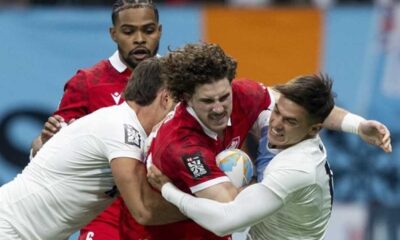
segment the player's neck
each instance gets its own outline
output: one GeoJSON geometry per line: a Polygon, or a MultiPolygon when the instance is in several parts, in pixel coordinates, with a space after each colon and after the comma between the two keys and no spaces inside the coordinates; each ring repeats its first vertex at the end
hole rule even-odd
{"type": "Polygon", "coordinates": [[[154,117],[156,113],[152,103],[151,105],[145,106],[141,106],[136,103],[133,101],[127,101],[127,103],[134,112],[135,112],[138,119],[140,123],[145,131],[147,135],[149,135],[154,126],[159,122],[156,122],[154,117]]]}

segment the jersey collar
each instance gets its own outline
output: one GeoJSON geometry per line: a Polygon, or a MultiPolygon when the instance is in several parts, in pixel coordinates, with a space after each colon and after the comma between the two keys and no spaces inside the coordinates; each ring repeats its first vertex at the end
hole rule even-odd
{"type": "MultiPolygon", "coordinates": [[[[218,134],[213,131],[203,124],[199,118],[198,117],[193,108],[189,106],[186,106],[186,109],[190,115],[191,115],[196,119],[203,129],[204,133],[215,140],[217,140],[218,136],[218,134]]],[[[231,118],[229,118],[227,125],[227,126],[231,126],[231,118]]]]}
{"type": "MultiPolygon", "coordinates": [[[[121,60],[119,55],[119,51],[117,50],[110,58],[109,56],[109,60],[112,66],[120,73],[124,72],[127,68],[127,67],[121,60]]],[[[156,56],[157,56],[158,58],[162,56],[158,54],[157,54],[156,56]]]]}
{"type": "Polygon", "coordinates": [[[111,64],[117,71],[121,73],[125,71],[127,68],[127,66],[121,61],[118,50],[109,58],[109,60],[111,64]]]}

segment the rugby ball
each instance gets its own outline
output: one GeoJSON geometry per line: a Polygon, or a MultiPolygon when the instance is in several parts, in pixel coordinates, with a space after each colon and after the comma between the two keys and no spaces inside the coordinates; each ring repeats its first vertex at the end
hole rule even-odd
{"type": "Polygon", "coordinates": [[[249,184],[252,179],[254,173],[254,169],[253,164],[249,156],[244,152],[239,149],[226,149],[218,154],[216,157],[216,162],[218,166],[228,177],[234,185],[238,188],[249,184]]]}

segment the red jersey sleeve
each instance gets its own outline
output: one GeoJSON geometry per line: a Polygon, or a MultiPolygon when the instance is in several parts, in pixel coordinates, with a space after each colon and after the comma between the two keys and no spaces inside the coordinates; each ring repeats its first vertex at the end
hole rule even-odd
{"type": "Polygon", "coordinates": [[[64,86],[64,93],[59,105],[58,110],[53,114],[57,114],[63,117],[66,122],[74,118],[76,119],[88,114],[89,113],[88,108],[88,88],[87,75],[83,70],[79,70],[76,75],[71,78],[64,86]]]}
{"type": "Polygon", "coordinates": [[[209,187],[217,183],[229,181],[229,180],[221,169],[217,166],[215,158],[216,156],[214,152],[208,147],[200,145],[193,146],[179,147],[183,145],[170,144],[166,149],[163,155],[169,158],[169,161],[165,158],[159,162],[161,169],[177,186],[183,190],[194,193],[209,187]]]}

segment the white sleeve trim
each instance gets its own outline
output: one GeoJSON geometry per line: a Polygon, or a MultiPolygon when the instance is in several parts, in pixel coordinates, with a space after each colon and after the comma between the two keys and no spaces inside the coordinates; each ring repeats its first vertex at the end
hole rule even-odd
{"type": "Polygon", "coordinates": [[[114,159],[117,158],[121,158],[123,157],[128,158],[132,158],[138,160],[142,162],[144,161],[143,156],[142,154],[136,152],[130,151],[118,151],[116,152],[112,152],[109,156],[109,162],[114,159]]]}
{"type": "Polygon", "coordinates": [[[226,182],[230,182],[230,180],[227,176],[223,176],[221,177],[215,178],[211,180],[204,182],[201,183],[197,185],[190,187],[190,189],[193,194],[197,192],[205,189],[220,183],[226,182]]]}

